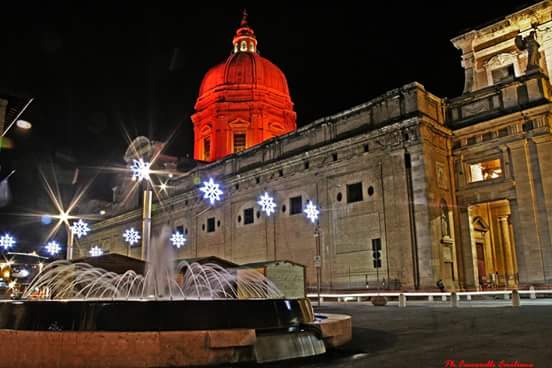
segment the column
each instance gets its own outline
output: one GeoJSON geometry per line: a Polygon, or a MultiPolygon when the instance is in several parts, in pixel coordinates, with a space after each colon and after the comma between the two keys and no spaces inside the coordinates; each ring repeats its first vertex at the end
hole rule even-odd
{"type": "Polygon", "coordinates": [[[502,242],[502,246],[504,251],[505,265],[505,274],[506,278],[505,282],[508,287],[512,287],[515,286],[515,272],[513,258],[513,254],[512,243],[510,239],[510,234],[509,227],[508,216],[502,216],[498,218],[499,222],[500,231],[502,242]]]}

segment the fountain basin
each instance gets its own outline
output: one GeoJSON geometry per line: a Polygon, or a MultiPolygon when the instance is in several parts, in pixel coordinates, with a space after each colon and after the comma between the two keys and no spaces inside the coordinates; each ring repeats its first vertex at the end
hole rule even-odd
{"type": "Polygon", "coordinates": [[[338,346],[350,340],[350,317],[346,316],[320,319],[315,319],[310,303],[307,299],[249,299],[243,300],[134,300],[125,301],[93,300],[7,301],[0,303],[0,337],[5,343],[0,345],[3,365],[14,367],[152,367],[202,365],[243,362],[265,362],[323,354],[327,346],[338,346]]]}

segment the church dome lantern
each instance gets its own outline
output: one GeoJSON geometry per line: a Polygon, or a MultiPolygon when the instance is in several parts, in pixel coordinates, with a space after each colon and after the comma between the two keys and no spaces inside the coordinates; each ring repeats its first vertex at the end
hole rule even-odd
{"type": "Polygon", "coordinates": [[[257,49],[257,40],[253,30],[249,25],[245,11],[240,25],[233,38],[231,55],[222,63],[210,69],[203,78],[195,106],[195,114],[191,116],[194,127],[194,158],[203,161],[214,161],[256,145],[276,136],[288,133],[296,129],[296,118],[285,75],[279,68],[267,59],[259,55],[257,49]]]}

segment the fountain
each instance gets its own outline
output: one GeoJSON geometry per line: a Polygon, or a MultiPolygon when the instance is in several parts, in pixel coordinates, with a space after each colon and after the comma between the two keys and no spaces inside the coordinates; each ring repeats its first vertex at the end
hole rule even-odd
{"type": "Polygon", "coordinates": [[[270,280],[254,270],[228,270],[218,265],[181,262],[174,267],[172,248],[166,246],[170,230],[164,227],[150,252],[145,275],[138,274],[133,271],[117,274],[84,263],[52,262],[32,281],[21,300],[0,302],[0,336],[4,338],[0,348],[4,365],[15,366],[105,367],[178,366],[241,362],[265,362],[323,354],[327,346],[338,346],[351,339],[351,320],[346,316],[328,316],[322,319],[315,318],[309,299],[287,299],[270,280]]]}

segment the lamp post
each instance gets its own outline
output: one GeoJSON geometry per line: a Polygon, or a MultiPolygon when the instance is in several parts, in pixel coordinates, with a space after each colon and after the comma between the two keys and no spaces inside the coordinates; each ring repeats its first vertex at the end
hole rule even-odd
{"type": "Polygon", "coordinates": [[[315,263],[317,283],[317,306],[320,307],[320,303],[321,285],[321,268],[320,235],[320,230],[318,222],[316,222],[314,233],[316,250],[315,263]]]}
{"type": "Polygon", "coordinates": [[[309,201],[306,206],[304,210],[305,215],[311,222],[314,226],[314,231],[316,254],[314,258],[314,264],[316,269],[317,287],[317,304],[320,308],[320,300],[321,278],[321,263],[320,240],[320,229],[318,220],[320,212],[316,205],[311,201],[309,201]]]}
{"type": "Polygon", "coordinates": [[[141,182],[145,180],[143,184],[142,224],[142,259],[146,261],[149,259],[149,254],[151,243],[151,219],[152,197],[152,192],[150,184],[150,177],[151,169],[150,171],[151,162],[146,162],[141,158],[137,160],[135,158],[131,167],[132,175],[132,180],[141,182]]]}

